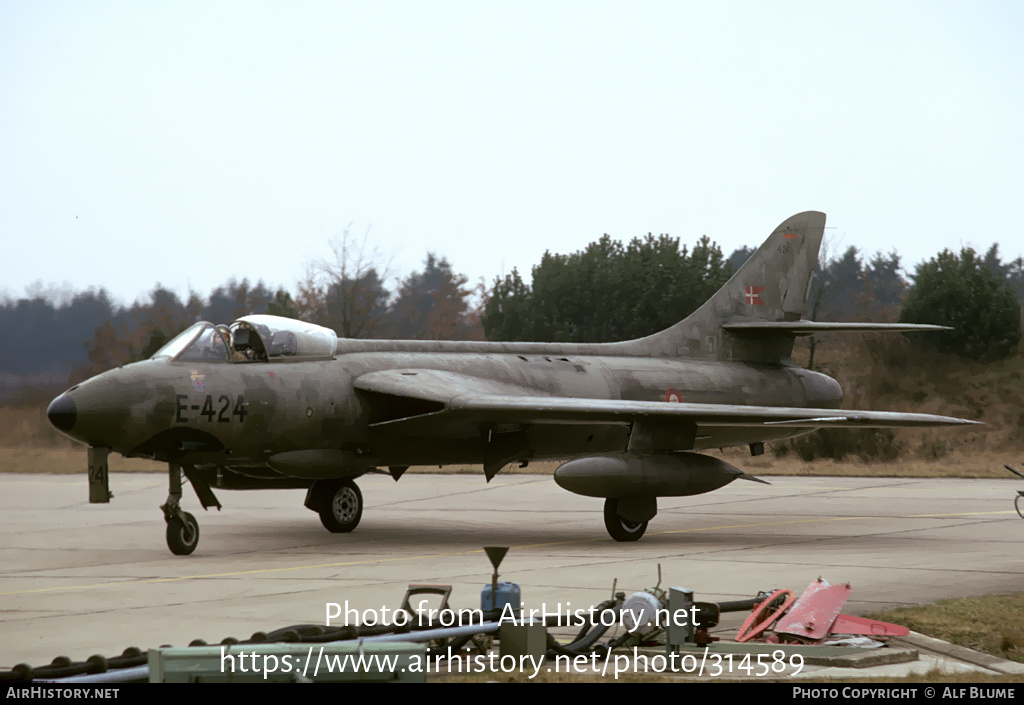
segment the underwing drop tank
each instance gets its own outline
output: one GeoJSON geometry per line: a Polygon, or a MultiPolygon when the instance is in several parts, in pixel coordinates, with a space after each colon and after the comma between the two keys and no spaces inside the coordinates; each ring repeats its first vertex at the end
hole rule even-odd
{"type": "Polygon", "coordinates": [[[580,458],[562,464],[555,472],[554,477],[559,486],[574,493],[590,497],[617,498],[639,495],[658,497],[672,497],[696,495],[716,490],[740,477],[747,477],[743,471],[728,463],[715,457],[689,452],[642,455],[624,453],[580,458]]]}

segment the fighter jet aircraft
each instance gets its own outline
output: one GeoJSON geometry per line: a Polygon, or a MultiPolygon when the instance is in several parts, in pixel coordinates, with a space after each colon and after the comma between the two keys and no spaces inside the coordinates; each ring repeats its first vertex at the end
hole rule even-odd
{"type": "Polygon", "coordinates": [[[925,414],[841,410],[842,390],[833,378],[798,367],[790,359],[795,336],[832,331],[908,331],[940,328],[923,325],[813,322],[801,319],[824,228],[825,214],[811,211],[787,218],[711,300],[676,325],[645,338],[602,344],[409,341],[338,339],[331,329],[268,315],[246,315],[228,326],[196,322],[147,360],[110,370],[66,391],[50,403],[47,414],[55,428],[88,446],[90,502],[109,502],[108,451],[169,463],[169,496],[163,507],[170,551],[189,555],[198,545],[199,527],[193,515],[181,509],[183,472],[204,507],[220,506],[213,489],[307,488],[305,506],[318,513],[328,531],[341,533],[355,530],[363,511],[363,497],[354,480],[368,472],[389,472],[397,481],[410,465],[481,464],[488,481],[507,464],[565,458],[554,477],[559,486],[582,495],[603,498],[605,528],[616,541],[639,540],[657,511],[657,499],[711,492],[738,478],[753,479],[727,462],[695,451],[743,444],[759,455],[767,442],[794,437],[821,427],[920,427],[969,424],[973,421],[925,414]]]}

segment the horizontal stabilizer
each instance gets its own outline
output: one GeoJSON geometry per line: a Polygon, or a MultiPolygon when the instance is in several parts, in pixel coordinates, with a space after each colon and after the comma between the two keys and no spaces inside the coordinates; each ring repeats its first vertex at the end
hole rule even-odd
{"type": "Polygon", "coordinates": [[[954,330],[950,327],[926,324],[872,323],[850,322],[821,322],[802,320],[789,322],[781,321],[742,321],[725,323],[720,327],[730,334],[743,337],[757,337],[782,335],[805,336],[821,333],[838,332],[859,332],[863,333],[880,332],[905,332],[954,330]]]}

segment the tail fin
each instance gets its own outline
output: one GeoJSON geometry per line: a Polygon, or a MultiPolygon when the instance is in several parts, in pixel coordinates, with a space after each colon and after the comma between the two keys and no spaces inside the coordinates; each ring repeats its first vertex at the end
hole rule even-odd
{"type": "Polygon", "coordinates": [[[761,335],[754,338],[727,333],[721,326],[728,324],[800,321],[817,260],[825,223],[825,213],[808,211],[793,216],[784,221],[737,271],[724,286],[694,313],[670,328],[650,336],[619,345],[637,346],[637,353],[660,357],[684,357],[708,359],[776,362],[790,356],[794,334],[784,329],[773,335],[761,335]]]}

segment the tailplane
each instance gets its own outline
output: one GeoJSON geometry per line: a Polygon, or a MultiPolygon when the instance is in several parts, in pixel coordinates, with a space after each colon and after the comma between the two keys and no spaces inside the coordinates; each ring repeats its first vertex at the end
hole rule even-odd
{"type": "Polygon", "coordinates": [[[768,335],[751,336],[734,334],[723,326],[744,323],[749,325],[784,324],[801,321],[812,276],[817,262],[825,224],[825,213],[808,211],[790,217],[777,227],[767,239],[718,292],[692,314],[672,327],[648,337],[626,343],[643,348],[643,353],[651,356],[775,362],[790,356],[794,333],[784,330],[768,335]]]}
{"type": "Polygon", "coordinates": [[[774,363],[790,358],[795,337],[828,332],[901,332],[952,329],[936,325],[847,322],[816,322],[802,319],[823,235],[826,214],[815,211],[808,211],[794,215],[781,224],[718,292],[692,314],[672,327],[648,337],[620,344],[630,353],[661,357],[680,357],[774,363]]]}

